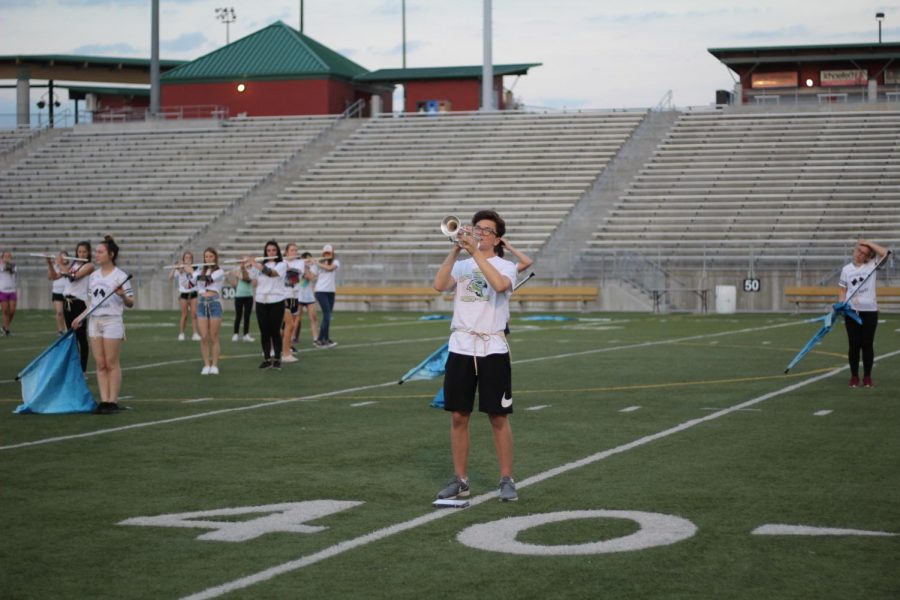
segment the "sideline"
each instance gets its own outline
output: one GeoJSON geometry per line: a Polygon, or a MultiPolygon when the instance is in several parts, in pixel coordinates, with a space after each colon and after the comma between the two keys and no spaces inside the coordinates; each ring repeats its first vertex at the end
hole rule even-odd
{"type": "MultiPolygon", "coordinates": [[[[213,598],[269,580],[279,575],[297,570],[351,550],[457,513],[462,511],[436,509],[419,517],[378,530],[334,545],[309,555],[202,591],[183,598],[182,600],[204,600],[213,598]]],[[[833,376],[847,370],[849,366],[843,366],[743,402],[700,418],[690,420],[656,433],[639,438],[633,441],[542,472],[517,482],[517,488],[522,489],[557,476],[687,430],[704,423],[720,418],[833,376]]],[[[470,499],[470,508],[492,500],[496,501],[496,492],[492,491],[470,499]]],[[[900,354],[900,349],[875,358],[879,360],[900,354]]]]}
{"type": "MultiPolygon", "coordinates": [[[[166,424],[242,411],[250,410],[332,396],[396,385],[396,378],[389,382],[332,391],[309,396],[285,399],[233,408],[222,409],[174,418],[147,422],[77,434],[47,438],[30,442],[24,442],[0,447],[0,451],[9,450],[111,433],[156,425],[166,424]]],[[[668,340],[658,340],[629,345],[608,347],[592,350],[513,361],[514,364],[566,358],[577,355],[582,355],[651,346],[672,344],[687,340],[702,339],[727,335],[759,331],[806,323],[803,321],[707,334],[701,334],[684,338],[675,338],[668,340]]],[[[410,343],[403,340],[377,343],[382,345],[404,343],[410,343]]],[[[159,366],[160,362],[149,365],[130,367],[133,369],[159,366]]],[[[361,344],[355,347],[375,345],[373,344],[361,344]]],[[[327,351],[323,350],[309,349],[309,351],[327,351]]],[[[441,341],[447,336],[441,336],[441,341]]]]}

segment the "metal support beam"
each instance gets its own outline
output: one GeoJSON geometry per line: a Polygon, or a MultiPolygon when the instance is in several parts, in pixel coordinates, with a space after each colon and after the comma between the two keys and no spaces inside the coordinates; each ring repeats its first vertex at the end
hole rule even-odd
{"type": "Polygon", "coordinates": [[[493,80],[492,49],[492,0],[483,0],[483,7],[484,11],[483,22],[483,34],[484,54],[482,70],[482,94],[481,111],[491,111],[495,110],[493,80]]]}
{"type": "Polygon", "coordinates": [[[155,116],[160,112],[160,75],[159,52],[159,0],[152,0],[151,31],[151,51],[150,74],[150,104],[149,109],[150,115],[155,116]]]}

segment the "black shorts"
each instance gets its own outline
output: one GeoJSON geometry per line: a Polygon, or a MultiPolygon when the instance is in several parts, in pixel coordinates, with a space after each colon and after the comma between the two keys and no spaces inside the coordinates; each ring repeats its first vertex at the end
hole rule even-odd
{"type": "Polygon", "coordinates": [[[286,311],[290,312],[291,315],[296,315],[299,311],[297,298],[288,298],[284,300],[284,307],[286,311]]]}
{"type": "Polygon", "coordinates": [[[55,302],[64,302],[65,298],[63,294],[59,293],[52,293],[52,301],[55,302]]]}
{"type": "Polygon", "coordinates": [[[444,383],[444,406],[447,411],[472,413],[476,388],[479,396],[479,411],[488,414],[508,414],[513,413],[511,383],[511,366],[509,353],[493,354],[483,357],[476,357],[450,352],[446,363],[444,383]]]}
{"type": "Polygon", "coordinates": [[[192,300],[198,298],[198,291],[194,290],[195,291],[180,293],[180,298],[184,300],[192,300]]]}

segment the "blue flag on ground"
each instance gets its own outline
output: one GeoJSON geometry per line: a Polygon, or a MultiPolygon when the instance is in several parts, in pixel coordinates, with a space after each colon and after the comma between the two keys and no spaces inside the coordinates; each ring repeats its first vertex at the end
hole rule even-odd
{"type": "Polygon", "coordinates": [[[95,409],[95,401],[85,381],[74,336],[74,331],[69,330],[21,371],[16,378],[22,385],[23,404],[17,407],[14,412],[20,414],[35,413],[39,414],[88,413],[95,409]]]}
{"type": "Polygon", "coordinates": [[[443,375],[445,370],[445,366],[449,355],[449,342],[447,342],[417,365],[411,369],[402,377],[398,383],[400,384],[410,380],[420,380],[433,379],[443,375]]]}

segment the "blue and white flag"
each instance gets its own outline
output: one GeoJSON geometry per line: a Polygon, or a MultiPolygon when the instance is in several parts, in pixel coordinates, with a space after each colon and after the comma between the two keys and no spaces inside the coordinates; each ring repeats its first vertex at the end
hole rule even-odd
{"type": "Polygon", "coordinates": [[[69,331],[57,340],[18,374],[16,379],[22,383],[23,404],[17,407],[14,412],[20,414],[35,413],[39,414],[90,413],[95,409],[95,401],[85,381],[84,375],[81,369],[79,355],[73,331],[69,331]]]}

